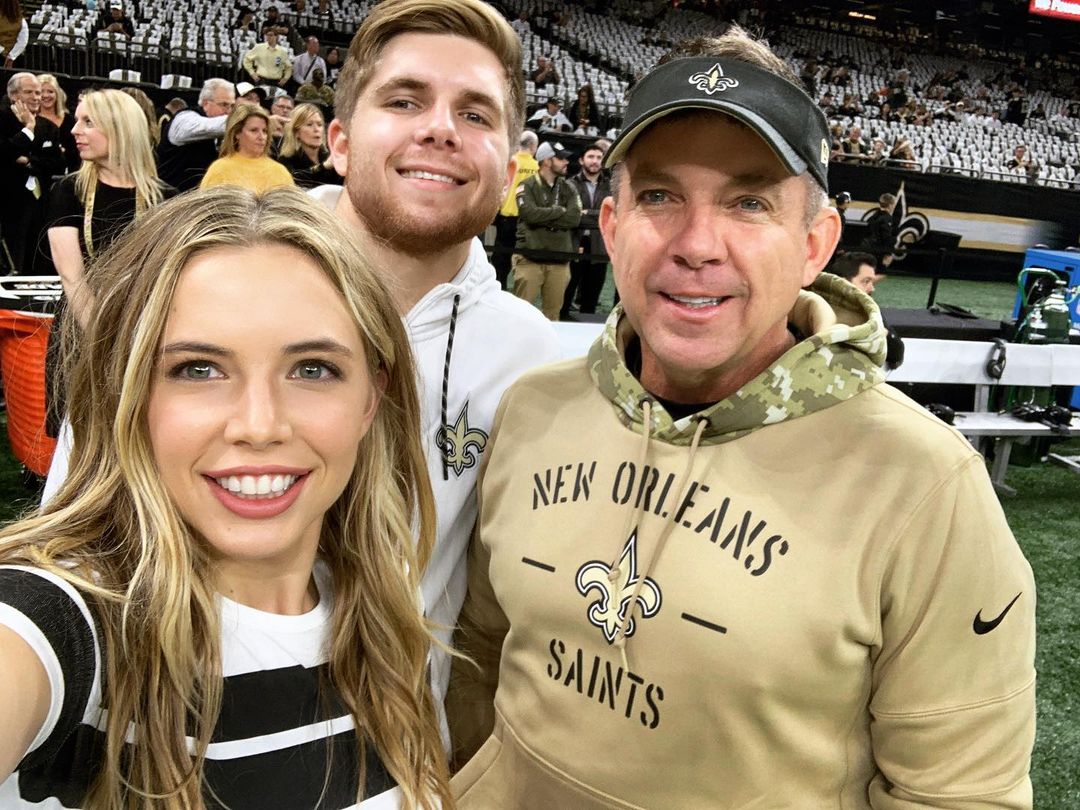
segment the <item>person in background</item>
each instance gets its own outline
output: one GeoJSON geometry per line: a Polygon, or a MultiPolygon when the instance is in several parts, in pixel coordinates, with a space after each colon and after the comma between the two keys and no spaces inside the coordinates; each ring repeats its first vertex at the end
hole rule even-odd
{"type": "MultiPolygon", "coordinates": [[[[159,181],[145,115],[133,98],[120,89],[85,92],[77,105],[73,133],[81,163],[79,171],[59,179],[52,189],[46,219],[47,234],[52,262],[64,288],[53,320],[58,325],[69,310],[82,330],[87,330],[94,300],[85,270],[92,260],[100,256],[130,225],[163,200],[175,194],[177,190],[159,181]]],[[[47,435],[60,437],[68,399],[59,373],[60,363],[59,329],[50,330],[46,361],[47,435]]]]}
{"type": "Polygon", "coordinates": [[[327,69],[326,80],[332,87],[335,86],[342,66],[340,54],[340,50],[336,47],[331,47],[327,52],[325,59],[327,69]]]}
{"type": "Polygon", "coordinates": [[[896,246],[896,226],[893,213],[899,199],[894,194],[884,193],[879,198],[878,207],[865,219],[867,232],[860,245],[865,251],[875,255],[877,266],[882,274],[889,268],[893,260],[893,251],[896,246]]]}
{"type": "Polygon", "coordinates": [[[548,57],[540,54],[537,58],[537,67],[530,73],[530,79],[536,86],[553,85],[558,85],[560,82],[560,75],[553,61],[548,57]]]}
{"type": "Polygon", "coordinates": [[[917,158],[910,140],[906,136],[902,136],[892,145],[886,162],[891,164],[898,168],[905,169],[916,169],[918,165],[917,158]]]}
{"type": "Polygon", "coordinates": [[[34,247],[37,243],[52,178],[64,172],[64,156],[61,151],[59,131],[53,123],[40,115],[41,85],[34,73],[20,72],[11,75],[7,83],[7,93],[11,108],[0,111],[0,232],[14,273],[29,273],[32,266],[34,247]]]}
{"type": "Polygon", "coordinates": [[[506,290],[511,267],[511,258],[516,244],[518,211],[517,192],[522,182],[529,177],[537,173],[538,167],[535,157],[539,142],[537,134],[531,130],[526,129],[521,134],[517,152],[513,157],[515,172],[494,223],[496,228],[495,247],[491,262],[494,267],[501,287],[506,290]]]}
{"type": "Polygon", "coordinates": [[[845,244],[845,232],[847,224],[847,213],[851,200],[851,194],[846,191],[841,191],[836,194],[835,199],[835,207],[840,219],[840,237],[837,244],[837,253],[842,252],[842,249],[845,244]]]}
{"type": "Polygon", "coordinates": [[[453,687],[447,703],[459,763],[452,785],[458,810],[523,807],[580,808],[1032,808],[1031,755],[1036,729],[1036,581],[1006,522],[982,457],[964,437],[885,382],[883,329],[873,299],[823,270],[839,237],[838,217],[828,203],[828,122],[784,59],[733,25],[722,36],[690,40],[636,84],[627,101],[624,129],[606,156],[614,187],[599,218],[622,299],[586,356],[532,371],[510,387],[503,399],[481,482],[481,513],[470,551],[468,596],[459,620],[453,687]],[[872,476],[873,498],[860,486],[872,476]]]}
{"type": "Polygon", "coordinates": [[[238,11],[236,23],[234,25],[234,29],[238,31],[245,32],[256,33],[255,13],[251,7],[245,5],[240,7],[238,11]]]}
{"type": "Polygon", "coordinates": [[[316,104],[328,108],[332,108],[334,103],[334,90],[326,84],[323,68],[316,68],[313,73],[311,82],[300,87],[297,91],[296,97],[297,101],[316,104]]]}
{"type": "Polygon", "coordinates": [[[66,333],[75,445],[72,470],[63,487],[42,510],[0,532],[0,791],[6,807],[316,807],[338,810],[375,799],[379,806],[419,810],[451,807],[445,758],[427,677],[431,636],[416,598],[435,532],[435,510],[421,443],[414,368],[405,330],[386,286],[343,228],[295,190],[279,189],[259,198],[236,187],[186,194],[153,210],[104,254],[92,275],[96,304],[87,332],[66,333]]]}
{"type": "Polygon", "coordinates": [[[573,234],[581,219],[581,202],[576,189],[566,178],[571,153],[559,143],[545,142],[538,147],[536,154],[538,173],[522,181],[518,189],[518,215],[517,240],[512,262],[514,277],[513,293],[531,304],[540,296],[540,309],[549,320],[558,321],[570,275],[569,263],[571,254],[576,253],[573,234]]]}
{"type": "Polygon", "coordinates": [[[852,251],[835,258],[828,267],[828,272],[845,279],[868,295],[872,295],[875,289],[876,269],[876,261],[873,255],[864,252],[852,251]]]}
{"type": "Polygon", "coordinates": [[[159,147],[160,145],[160,138],[164,138],[169,125],[176,114],[183,110],[188,108],[187,101],[180,97],[174,97],[165,104],[163,112],[157,119],[157,123],[159,134],[159,147]]]}
{"type": "Polygon", "coordinates": [[[547,101],[544,106],[536,110],[528,120],[529,124],[535,126],[540,133],[553,132],[570,132],[573,128],[570,121],[562,111],[560,100],[552,95],[547,101]]]}
{"type": "Polygon", "coordinates": [[[281,94],[274,97],[270,106],[270,115],[281,118],[283,122],[289,118],[294,108],[294,99],[287,94],[281,94]]]}
{"type": "Polygon", "coordinates": [[[253,46],[244,56],[242,62],[243,68],[253,84],[275,84],[284,87],[292,76],[292,68],[287,49],[279,43],[279,35],[275,26],[265,27],[263,34],[264,41],[253,46]]]}
{"type": "Polygon", "coordinates": [[[237,103],[244,103],[253,105],[262,106],[267,99],[267,91],[261,86],[257,86],[245,81],[236,83],[236,96],[237,103]]]}
{"type": "Polygon", "coordinates": [[[135,32],[133,21],[124,11],[123,3],[119,0],[110,0],[107,11],[103,10],[96,30],[112,33],[122,33],[129,39],[134,36],[135,32]]]}
{"type": "Polygon", "coordinates": [[[183,191],[197,186],[208,168],[218,155],[217,141],[224,133],[227,120],[235,105],[235,86],[222,78],[209,78],[201,87],[197,109],[183,109],[175,113],[162,137],[158,152],[159,174],[165,182],[183,191]]]}
{"type": "Polygon", "coordinates": [[[292,79],[296,87],[311,83],[316,69],[321,69],[325,75],[327,71],[326,61],[319,54],[320,44],[318,38],[310,34],[305,41],[305,51],[294,58],[292,68],[292,79]]]}
{"type": "Polygon", "coordinates": [[[568,115],[574,134],[595,136],[606,131],[606,120],[597,106],[594,91],[591,84],[584,84],[578,90],[575,100],[571,106],[568,115]]]}
{"type": "Polygon", "coordinates": [[[269,108],[270,117],[271,155],[277,155],[285,129],[288,123],[295,105],[295,99],[283,92],[274,97],[269,108]]]}
{"type": "Polygon", "coordinates": [[[200,184],[200,188],[208,188],[219,185],[237,185],[256,192],[263,192],[273,187],[295,185],[292,176],[283,165],[269,157],[270,138],[269,133],[270,120],[267,112],[259,106],[242,104],[237,106],[229,116],[218,159],[211,164],[200,184]]]}
{"type": "Polygon", "coordinates": [[[29,28],[21,7],[19,0],[0,0],[0,51],[5,69],[12,69],[16,60],[22,55],[29,41],[29,28]]]}
{"type": "Polygon", "coordinates": [[[131,223],[176,191],[159,180],[144,112],[135,100],[120,89],[84,92],[76,109],[73,133],[81,163],[80,170],[57,181],[51,196],[48,217],[48,234],[53,260],[64,289],[61,307],[70,308],[78,324],[86,329],[93,302],[84,271],[90,260],[101,254],[131,223]]]}
{"type": "Polygon", "coordinates": [[[308,188],[329,183],[341,184],[342,179],[333,169],[325,139],[325,127],[323,114],[317,106],[310,104],[300,104],[294,110],[286,126],[277,158],[291,173],[297,185],[308,188]]]}
{"type": "Polygon", "coordinates": [[[580,159],[581,171],[569,180],[577,189],[582,205],[581,219],[575,237],[577,251],[580,257],[570,262],[570,281],[565,292],[560,315],[561,320],[569,320],[571,307],[576,299],[579,312],[583,314],[595,314],[607,274],[607,251],[598,224],[598,217],[601,204],[611,193],[610,182],[603,170],[603,152],[594,144],[586,149],[580,159]]]}
{"type": "Polygon", "coordinates": [[[77,170],[81,162],[71,131],[75,123],[74,116],[67,107],[67,96],[54,75],[48,74],[39,74],[37,78],[41,86],[41,103],[39,116],[47,120],[57,127],[60,137],[60,147],[64,157],[65,168],[69,172],[77,170]]]}

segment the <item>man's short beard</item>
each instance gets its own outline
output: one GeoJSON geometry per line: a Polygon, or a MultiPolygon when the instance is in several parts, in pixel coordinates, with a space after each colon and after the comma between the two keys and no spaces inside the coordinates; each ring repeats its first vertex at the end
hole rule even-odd
{"type": "Polygon", "coordinates": [[[498,186],[493,188],[494,193],[485,205],[478,205],[468,209],[446,211],[444,216],[428,224],[410,219],[408,212],[402,209],[395,200],[388,200],[375,194],[363,183],[346,183],[345,188],[354,210],[370,235],[380,240],[397,252],[410,257],[423,257],[441,253],[478,235],[492,222],[501,202],[498,186]]]}

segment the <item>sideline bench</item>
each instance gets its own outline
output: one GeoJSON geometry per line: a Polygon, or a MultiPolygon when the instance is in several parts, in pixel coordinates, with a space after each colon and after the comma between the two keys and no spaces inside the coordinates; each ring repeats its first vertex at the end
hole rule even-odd
{"type": "MultiPolygon", "coordinates": [[[[999,380],[987,374],[987,364],[995,349],[995,343],[987,342],[908,338],[904,340],[905,358],[903,365],[886,376],[890,383],[931,383],[975,386],[973,411],[957,411],[954,426],[981,450],[985,450],[982,444],[994,444],[994,457],[991,468],[991,480],[1000,494],[1013,495],[1016,491],[1005,484],[1005,478],[1013,445],[1018,439],[1057,436],[1080,436],[1080,415],[1074,414],[1070,427],[1057,430],[1041,423],[1025,421],[1007,413],[997,413],[990,410],[992,391],[998,386],[1040,388],[1056,386],[1080,386],[1080,346],[1054,345],[1006,344],[1006,360],[999,380]]],[[[558,322],[554,324],[561,346],[563,358],[567,359],[585,354],[602,329],[603,324],[558,322]]],[[[1080,458],[1051,454],[1050,459],[1080,473],[1080,458]]]]}
{"type": "MultiPolygon", "coordinates": [[[[1080,385],[1080,346],[1058,345],[1006,344],[1006,358],[999,380],[989,375],[986,367],[996,348],[993,342],[959,341],[928,339],[905,339],[905,360],[902,366],[888,374],[889,383],[907,382],[972,385],[975,389],[974,410],[956,413],[954,427],[980,447],[981,439],[991,440],[994,446],[994,458],[991,469],[991,480],[1001,494],[1012,495],[1016,492],[1004,482],[1013,444],[1019,439],[1058,436],[1080,436],[1080,415],[1075,414],[1069,427],[1054,428],[1042,423],[1022,420],[1009,413],[998,413],[990,410],[991,393],[997,386],[1039,388],[1080,385]]],[[[1053,460],[1080,473],[1080,465],[1077,459],[1051,454],[1053,460]]]]}

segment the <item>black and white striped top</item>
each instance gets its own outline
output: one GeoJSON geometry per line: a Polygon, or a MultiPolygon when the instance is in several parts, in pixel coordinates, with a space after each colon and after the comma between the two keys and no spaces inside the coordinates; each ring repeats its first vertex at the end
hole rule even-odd
{"type": "MultiPolygon", "coordinates": [[[[337,698],[319,698],[320,682],[326,683],[327,666],[323,643],[330,629],[332,593],[329,572],[320,563],[314,572],[321,599],[313,610],[298,617],[264,613],[220,597],[224,686],[221,713],[209,746],[205,766],[205,800],[208,808],[307,808],[380,810],[399,807],[399,791],[376,754],[368,746],[365,800],[358,806],[354,722],[337,698]],[[328,758],[333,767],[327,780],[328,758]]],[[[48,675],[52,697],[46,721],[15,773],[0,785],[0,807],[45,810],[81,807],[85,793],[100,765],[106,716],[102,703],[103,650],[92,608],[68,582],[33,568],[0,565],[0,622],[20,635],[38,655],[48,675]]]]}

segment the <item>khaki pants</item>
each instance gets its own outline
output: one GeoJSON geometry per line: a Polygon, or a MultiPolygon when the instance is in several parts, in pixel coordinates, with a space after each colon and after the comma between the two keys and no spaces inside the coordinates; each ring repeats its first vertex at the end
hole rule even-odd
{"type": "Polygon", "coordinates": [[[549,320],[558,321],[564,294],[570,278],[569,263],[537,263],[515,253],[512,258],[514,279],[513,290],[514,295],[531,303],[535,301],[537,294],[541,294],[541,310],[549,320]]]}

